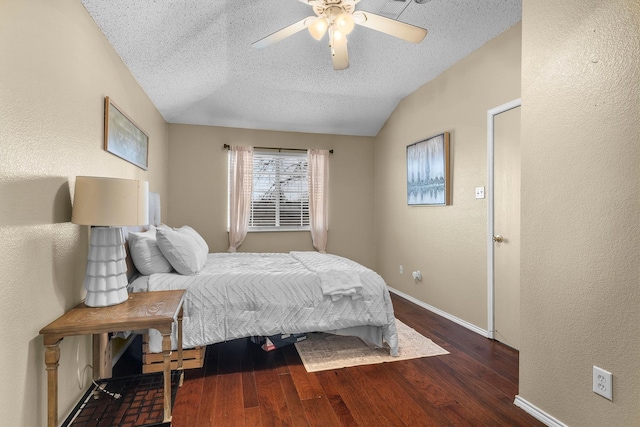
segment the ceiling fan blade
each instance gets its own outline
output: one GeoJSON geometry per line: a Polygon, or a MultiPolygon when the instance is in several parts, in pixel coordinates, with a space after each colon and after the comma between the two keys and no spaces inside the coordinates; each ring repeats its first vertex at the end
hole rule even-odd
{"type": "Polygon", "coordinates": [[[276,43],[302,30],[306,29],[311,21],[317,17],[314,16],[312,17],[308,17],[301,20],[278,31],[253,43],[252,46],[258,49],[261,49],[276,43]]]}
{"type": "Polygon", "coordinates": [[[370,12],[356,11],[353,15],[355,23],[365,27],[373,29],[413,43],[419,43],[424,39],[427,33],[427,30],[413,25],[381,16],[370,12]]]}
{"type": "Polygon", "coordinates": [[[335,43],[331,47],[332,61],[334,70],[341,70],[345,69],[349,67],[348,55],[346,38],[343,38],[343,42],[335,43]]]}

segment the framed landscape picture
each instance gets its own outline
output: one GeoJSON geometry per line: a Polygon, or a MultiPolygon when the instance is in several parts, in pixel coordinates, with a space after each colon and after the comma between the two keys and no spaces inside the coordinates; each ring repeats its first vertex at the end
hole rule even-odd
{"type": "Polygon", "coordinates": [[[449,133],[445,132],[407,146],[407,205],[450,205],[449,154],[449,133]]]}
{"type": "Polygon", "coordinates": [[[148,170],[148,150],[149,138],[146,133],[117,106],[109,97],[105,97],[105,113],[104,146],[105,150],[145,170],[148,170]]]}

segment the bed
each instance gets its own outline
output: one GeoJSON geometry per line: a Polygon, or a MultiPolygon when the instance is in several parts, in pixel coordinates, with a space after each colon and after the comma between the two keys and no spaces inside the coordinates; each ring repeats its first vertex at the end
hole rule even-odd
{"type": "MultiPolygon", "coordinates": [[[[128,232],[129,249],[133,263],[140,274],[132,280],[129,287],[132,292],[186,289],[183,321],[184,347],[199,350],[210,344],[246,337],[318,332],[357,336],[373,346],[388,347],[391,355],[398,355],[398,342],[393,308],[386,284],[378,274],[356,262],[340,256],[313,252],[266,253],[209,253],[206,241],[192,228],[187,226],[172,228],[161,224],[156,213],[157,226],[151,226],[146,231],[128,232]]],[[[153,354],[161,352],[161,337],[157,331],[150,330],[143,351],[153,354]]],[[[172,346],[176,348],[176,340],[172,337],[172,346]]]]}

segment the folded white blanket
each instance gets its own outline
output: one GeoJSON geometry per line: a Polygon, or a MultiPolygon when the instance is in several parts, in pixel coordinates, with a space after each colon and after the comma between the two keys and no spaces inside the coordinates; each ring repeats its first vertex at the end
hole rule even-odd
{"type": "Polygon", "coordinates": [[[360,276],[358,272],[343,270],[330,270],[319,272],[323,294],[330,297],[334,301],[347,296],[354,300],[362,297],[362,292],[363,286],[360,280],[360,276]]]}

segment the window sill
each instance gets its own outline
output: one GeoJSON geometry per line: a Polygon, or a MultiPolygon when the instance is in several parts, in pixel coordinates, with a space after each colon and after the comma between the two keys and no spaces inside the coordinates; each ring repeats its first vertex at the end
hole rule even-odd
{"type": "Polygon", "coordinates": [[[257,232],[297,232],[301,231],[308,232],[310,231],[310,227],[306,226],[307,227],[251,227],[248,229],[248,233],[257,232]]]}

